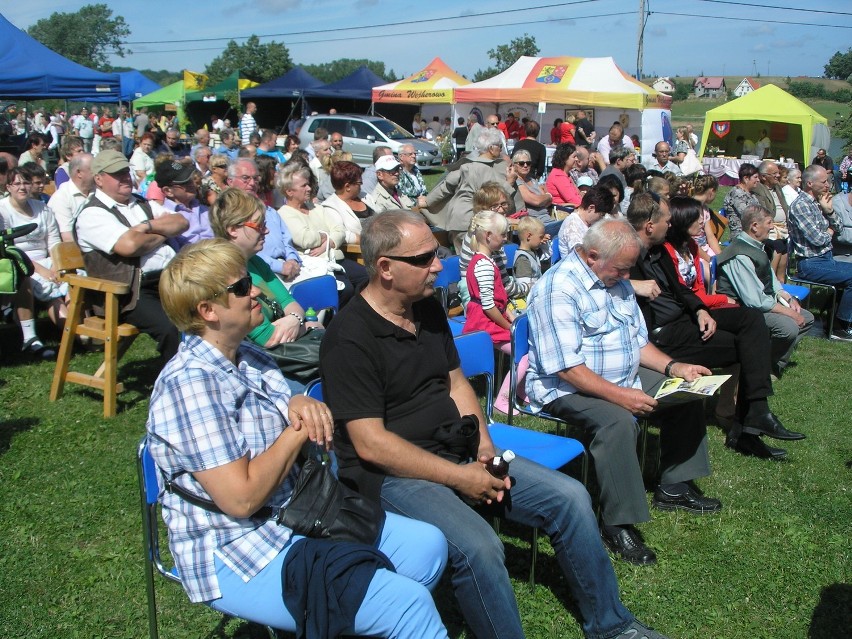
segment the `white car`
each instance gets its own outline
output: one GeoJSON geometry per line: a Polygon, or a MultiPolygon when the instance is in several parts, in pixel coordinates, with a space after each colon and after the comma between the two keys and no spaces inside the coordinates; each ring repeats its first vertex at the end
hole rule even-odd
{"type": "Polygon", "coordinates": [[[343,137],[343,150],[352,153],[354,162],[364,167],[373,163],[373,151],[376,146],[389,146],[396,156],[404,143],[413,145],[417,153],[417,165],[423,168],[442,165],[441,153],[437,146],[430,142],[416,138],[409,132],[391,120],[375,116],[336,114],[334,115],[318,115],[309,117],[302,126],[299,135],[302,148],[306,148],[314,139],[314,131],[320,127],[325,128],[329,134],[340,133],[343,137]]]}

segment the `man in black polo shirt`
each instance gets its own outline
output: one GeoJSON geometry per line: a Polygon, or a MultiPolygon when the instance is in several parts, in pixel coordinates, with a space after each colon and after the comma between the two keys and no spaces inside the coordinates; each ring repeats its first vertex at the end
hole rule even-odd
{"type": "Polygon", "coordinates": [[[544,529],[549,535],[559,563],[584,620],[583,627],[587,636],[614,638],[640,637],[659,639],[663,636],[639,624],[619,600],[617,580],[602,545],[587,491],[577,481],[518,456],[511,464],[512,481],[493,478],[483,464],[496,454],[477,397],[464,376],[443,309],[432,296],[436,274],[441,270],[435,238],[420,216],[409,211],[391,210],[365,221],[361,247],[370,282],[333,320],[322,343],[321,362],[325,399],[335,415],[340,480],[381,502],[385,509],[439,526],[449,541],[454,590],[465,619],[476,637],[523,637],[520,616],[505,566],[502,543],[489,525],[471,505],[490,506],[495,515],[544,529]],[[479,419],[479,442],[474,463],[461,463],[440,440],[445,427],[459,422],[463,414],[479,419]]]}

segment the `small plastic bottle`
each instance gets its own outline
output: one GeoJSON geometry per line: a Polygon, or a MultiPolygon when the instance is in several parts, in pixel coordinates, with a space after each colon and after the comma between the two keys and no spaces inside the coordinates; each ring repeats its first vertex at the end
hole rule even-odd
{"type": "Polygon", "coordinates": [[[305,322],[316,322],[318,317],[316,311],[310,306],[305,312],[305,322]]]}
{"type": "Polygon", "coordinates": [[[486,466],[486,468],[490,474],[499,479],[505,478],[509,472],[509,465],[516,456],[512,450],[505,450],[502,456],[495,456],[486,466]]]}

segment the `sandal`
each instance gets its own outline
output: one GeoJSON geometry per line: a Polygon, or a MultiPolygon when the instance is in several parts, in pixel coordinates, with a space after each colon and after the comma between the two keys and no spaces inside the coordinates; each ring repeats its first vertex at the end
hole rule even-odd
{"type": "Polygon", "coordinates": [[[57,355],[56,351],[53,349],[45,346],[38,337],[33,337],[25,342],[22,347],[22,352],[30,355],[38,359],[46,361],[55,360],[57,355]]]}

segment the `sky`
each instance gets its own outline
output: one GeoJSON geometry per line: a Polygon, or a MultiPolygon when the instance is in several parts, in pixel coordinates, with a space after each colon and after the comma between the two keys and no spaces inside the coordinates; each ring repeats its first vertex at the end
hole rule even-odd
{"type": "MultiPolygon", "coordinates": [[[[466,78],[492,64],[486,52],[525,33],[534,36],[543,56],[612,57],[625,72],[636,74],[640,0],[530,0],[525,4],[507,0],[474,3],[400,0],[255,0],[251,2],[195,2],[111,0],[108,4],[115,16],[122,15],[131,30],[128,47],[134,53],[110,60],[115,65],[139,69],[200,71],[222,51],[230,38],[241,44],[253,33],[261,37],[261,42],[284,42],[295,64],[317,64],[341,58],[366,58],[381,61],[400,78],[410,75],[425,67],[437,55],[466,78]]],[[[650,12],[644,31],[644,75],[738,75],[821,76],[827,60],[837,51],[846,51],[852,44],[852,2],[830,0],[644,0],[650,12]]],[[[57,10],[56,0],[31,0],[3,3],[2,16],[23,30],[57,10]]],[[[60,11],[71,12],[102,0],[62,2],[60,11]]]]}

